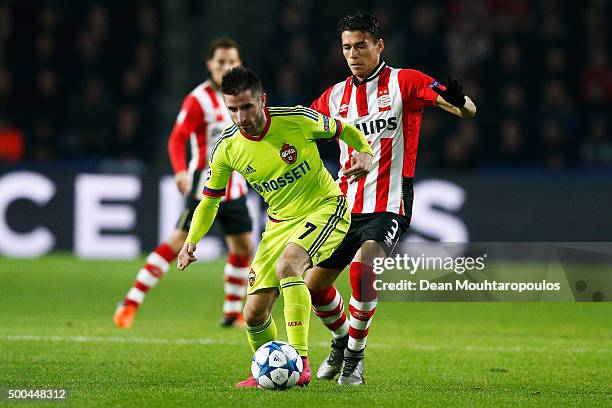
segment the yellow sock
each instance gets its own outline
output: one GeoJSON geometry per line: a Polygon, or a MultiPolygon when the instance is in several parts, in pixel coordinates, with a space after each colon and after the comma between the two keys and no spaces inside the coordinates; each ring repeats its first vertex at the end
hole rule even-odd
{"type": "Polygon", "coordinates": [[[277,329],[274,321],[271,315],[270,315],[267,321],[261,325],[253,327],[246,326],[247,339],[250,346],[253,352],[254,352],[262,345],[270,341],[276,340],[277,336],[277,329]]]}
{"type": "Polygon", "coordinates": [[[302,356],[308,356],[308,339],[311,304],[311,298],[307,287],[302,277],[288,277],[280,281],[282,293],[284,298],[284,312],[288,341],[298,352],[302,356]]]}

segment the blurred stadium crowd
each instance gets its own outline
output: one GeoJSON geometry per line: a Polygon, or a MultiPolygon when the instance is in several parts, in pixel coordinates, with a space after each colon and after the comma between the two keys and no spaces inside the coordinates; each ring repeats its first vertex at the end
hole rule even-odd
{"type": "Polygon", "coordinates": [[[32,161],[83,160],[99,157],[110,157],[147,161],[152,159],[149,136],[156,133],[156,114],[151,97],[159,92],[162,79],[159,54],[160,26],[159,12],[154,4],[146,2],[125,2],[120,9],[110,8],[101,2],[12,1],[0,3],[0,142],[3,159],[32,161]]]}
{"type": "MultiPolygon", "coordinates": [[[[265,24],[269,39],[266,47],[247,63],[261,73],[272,105],[308,104],[330,85],[346,78],[348,72],[335,31],[336,20],[354,8],[373,11],[383,23],[386,47],[383,57],[390,66],[419,69],[445,83],[448,74],[460,78],[479,110],[475,121],[459,121],[433,109],[424,116],[417,166],[432,169],[518,168],[559,170],[612,168],[611,106],[612,96],[612,68],[610,64],[610,5],[608,0],[565,1],[561,0],[530,0],[368,1],[349,2],[304,0],[282,1],[269,0],[270,20],[265,24]]],[[[119,8],[106,5],[113,2],[76,2],[69,7],[58,1],[5,1],[0,3],[0,161],[16,162],[75,161],[106,157],[148,163],[168,162],[162,151],[150,146],[164,144],[172,124],[161,120],[159,99],[163,99],[165,67],[159,44],[164,34],[163,17],[159,1],[125,1],[119,8]]],[[[204,78],[192,78],[194,86],[204,78]]],[[[218,34],[234,35],[231,31],[218,34]]]]}

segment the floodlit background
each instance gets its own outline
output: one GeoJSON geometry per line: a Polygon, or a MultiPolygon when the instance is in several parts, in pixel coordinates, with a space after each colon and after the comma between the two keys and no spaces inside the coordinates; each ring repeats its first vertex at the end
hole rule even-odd
{"type": "MultiPolygon", "coordinates": [[[[4,198],[0,199],[0,251],[8,255],[37,256],[55,249],[80,251],[78,242],[105,226],[79,224],[78,219],[91,220],[96,209],[82,200],[89,188],[109,183],[117,194],[106,199],[126,203],[129,217],[106,228],[130,237],[115,242],[116,252],[99,252],[99,256],[133,257],[166,237],[182,204],[172,184],[166,143],[183,97],[207,76],[204,63],[208,42],[216,36],[231,35],[242,45],[243,62],[260,74],[272,105],[308,105],[328,87],[349,75],[335,30],[337,20],[350,10],[360,9],[374,11],[383,24],[386,47],[383,56],[390,66],[416,68],[444,82],[448,74],[458,77],[479,108],[476,120],[460,120],[435,108],[425,110],[417,160],[415,209],[410,240],[471,241],[609,241],[612,222],[608,204],[612,201],[612,140],[611,131],[612,69],[610,63],[609,1],[386,1],[171,1],[3,1],[0,5],[0,185],[4,198]],[[120,177],[87,182],[78,176],[85,172],[120,177]],[[24,242],[35,242],[31,249],[15,250],[24,242]],[[35,198],[27,184],[39,191],[35,198]]],[[[337,169],[337,152],[334,144],[320,144],[321,153],[332,173],[337,169]]],[[[253,195],[250,206],[259,229],[261,202],[253,195]]],[[[222,253],[220,240],[211,245],[212,258],[222,253]]]]}
{"type": "MultiPolygon", "coordinates": [[[[116,304],[125,296],[147,254],[172,231],[184,203],[175,186],[167,154],[167,140],[184,96],[207,77],[204,61],[209,41],[218,36],[232,36],[241,44],[243,62],[260,74],[271,105],[308,105],[328,87],[350,75],[335,30],[337,20],[353,9],[374,12],[382,22],[386,47],[383,57],[390,66],[419,69],[445,83],[447,75],[458,77],[479,108],[475,120],[462,120],[433,108],[425,110],[418,151],[412,228],[398,248],[403,249],[415,241],[472,242],[598,242],[604,246],[612,240],[612,178],[610,1],[518,0],[391,1],[329,0],[276,1],[118,0],[106,1],[0,0],[0,405],[6,388],[67,388],[70,406],[287,406],[288,401],[306,406],[608,406],[612,373],[610,292],[601,286],[609,283],[610,257],[579,254],[586,263],[573,264],[575,256],[560,260],[574,267],[570,287],[577,300],[608,300],[604,303],[511,303],[379,302],[369,336],[364,388],[340,389],[335,383],[315,381],[306,389],[273,394],[231,388],[247,375],[251,354],[242,331],[217,328],[223,297],[224,247],[217,230],[203,241],[201,260],[183,274],[173,269],[147,298],[131,330],[122,332],[111,323],[116,304]]],[[[517,257],[491,266],[506,273],[563,272],[558,258],[527,260],[517,257]]],[[[316,368],[329,350],[329,334],[313,315],[310,338],[312,366],[316,368]]],[[[266,217],[262,201],[252,191],[248,198],[256,239],[266,217]]],[[[328,169],[337,169],[337,152],[333,143],[319,145],[328,169]]],[[[350,289],[346,272],[337,282],[347,305],[350,289]]],[[[273,311],[283,340],[282,310],[273,311]]]]}
{"type": "Polygon", "coordinates": [[[612,145],[609,113],[612,90],[610,51],[609,2],[598,0],[576,2],[556,1],[351,1],[290,1],[88,1],[3,1],[0,8],[0,116],[2,125],[0,157],[8,163],[50,163],[100,165],[113,158],[129,168],[128,161],[135,169],[168,168],[164,146],[183,95],[205,78],[204,57],[209,40],[218,35],[230,35],[242,44],[243,62],[260,73],[272,105],[310,104],[325,88],[349,75],[334,28],[337,20],[349,10],[362,9],[374,11],[383,24],[386,43],[384,58],[391,66],[417,68],[444,82],[448,74],[459,77],[479,107],[478,120],[461,122],[442,113],[427,113],[422,130],[418,164],[420,169],[533,169],[557,171],[612,168],[612,145]]]}

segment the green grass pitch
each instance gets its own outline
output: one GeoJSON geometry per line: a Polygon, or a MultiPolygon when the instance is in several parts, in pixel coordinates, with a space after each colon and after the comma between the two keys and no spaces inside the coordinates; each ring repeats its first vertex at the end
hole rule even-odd
{"type": "MultiPolygon", "coordinates": [[[[305,389],[295,388],[285,392],[233,388],[233,384],[247,376],[251,355],[242,330],[217,328],[222,298],[222,263],[197,263],[182,273],[174,268],[148,297],[131,330],[122,332],[113,326],[111,318],[116,305],[130,287],[141,262],[79,261],[67,255],[55,255],[36,260],[13,260],[0,257],[0,388],[67,387],[70,398],[60,406],[93,406],[138,407],[148,406],[317,407],[464,406],[612,406],[612,303],[380,303],[373,321],[366,358],[366,384],[355,389],[315,380],[305,389]]],[[[328,351],[329,336],[313,314],[310,339],[312,364],[314,369],[328,351]]],[[[277,306],[275,314],[282,340],[284,336],[282,310],[277,306]]],[[[346,274],[341,277],[340,289],[344,295],[349,294],[346,274]]],[[[1,401],[0,406],[29,406],[1,401]]]]}

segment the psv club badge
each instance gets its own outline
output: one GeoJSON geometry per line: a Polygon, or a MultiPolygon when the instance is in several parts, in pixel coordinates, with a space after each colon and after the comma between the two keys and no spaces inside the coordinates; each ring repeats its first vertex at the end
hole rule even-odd
{"type": "Polygon", "coordinates": [[[290,145],[286,143],[284,143],[281,148],[280,151],[280,156],[282,160],[289,164],[294,164],[297,159],[297,149],[293,146],[290,145]]]}

